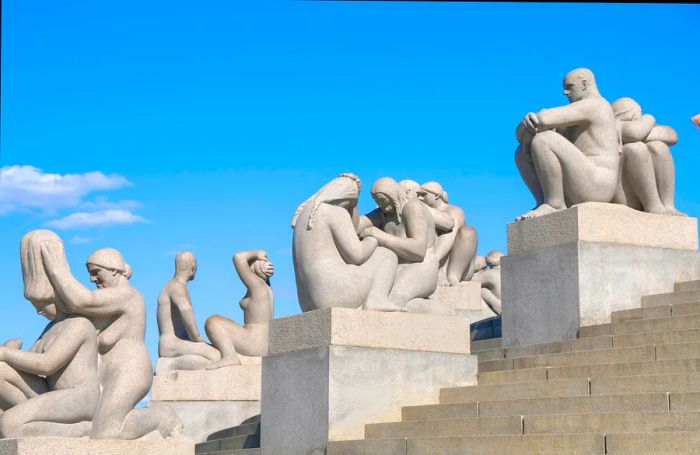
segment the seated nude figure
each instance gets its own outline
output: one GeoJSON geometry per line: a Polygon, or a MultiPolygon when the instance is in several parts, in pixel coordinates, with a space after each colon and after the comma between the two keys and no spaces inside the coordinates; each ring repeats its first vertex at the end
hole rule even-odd
{"type": "Polygon", "coordinates": [[[221,359],[208,365],[206,369],[212,369],[241,364],[238,353],[248,356],[266,356],[269,351],[269,325],[274,313],[274,304],[273,293],[269,280],[275,271],[273,265],[269,260],[267,252],[260,250],[238,252],[233,257],[234,266],[241,280],[247,288],[247,292],[240,302],[240,306],[244,313],[244,323],[243,327],[222,315],[214,315],[208,318],[205,324],[205,330],[213,344],[221,353],[221,359]]]}
{"type": "Polygon", "coordinates": [[[453,286],[462,281],[469,281],[474,272],[474,261],[477,251],[478,237],[475,229],[466,224],[466,217],[462,208],[446,202],[445,191],[438,182],[432,181],[421,185],[425,192],[424,203],[433,209],[450,215],[454,222],[454,229],[448,232],[439,234],[435,250],[441,268],[445,269],[447,285],[453,286]]]}
{"type": "Polygon", "coordinates": [[[684,216],[685,214],[677,210],[674,202],[675,180],[675,168],[669,145],[674,145],[678,139],[677,134],[673,128],[665,125],[657,125],[654,117],[648,114],[643,115],[640,105],[632,98],[620,98],[611,104],[617,121],[622,149],[622,173],[615,201],[645,212],[684,216]]]}
{"type": "MultiPolygon", "coordinates": [[[[97,339],[93,325],[86,318],[68,315],[57,305],[43,270],[39,242],[45,238],[59,238],[49,231],[39,230],[26,234],[21,243],[21,255],[26,297],[31,301],[37,312],[51,321],[46,327],[39,338],[28,351],[21,351],[21,340],[10,340],[0,347],[0,438],[14,438],[38,436],[83,437],[90,433],[91,422],[99,401],[99,386],[97,368],[97,339]],[[42,288],[48,288],[50,292],[42,292],[42,288]]],[[[52,253],[60,256],[64,253],[60,242],[52,253]]]]}
{"type": "Polygon", "coordinates": [[[180,252],[175,258],[175,276],[166,283],[158,297],[157,320],[160,334],[159,343],[159,357],[175,359],[169,369],[174,370],[183,369],[187,370],[204,368],[211,362],[220,360],[221,354],[217,349],[206,343],[205,339],[199,334],[187,283],[194,279],[197,271],[197,262],[193,252],[180,252]]]}
{"type": "Polygon", "coordinates": [[[146,319],[143,295],[130,285],[131,269],[117,250],[110,248],[99,249],[90,255],[86,265],[92,281],[98,289],[89,290],[74,278],[65,260],[61,260],[50,253],[55,247],[51,241],[44,241],[41,246],[42,257],[46,273],[57,298],[70,314],[80,315],[89,319],[97,330],[98,352],[100,357],[99,378],[102,391],[98,407],[94,416],[90,437],[98,439],[135,439],[145,437],[160,439],[180,434],[182,427],[182,422],[172,409],[166,406],[133,409],[135,405],[145,397],[152,383],[153,371],[144,340],[146,319]]]}
{"type": "Polygon", "coordinates": [[[353,174],[342,174],[324,185],[321,189],[299,206],[292,221],[293,234],[293,258],[299,302],[303,311],[336,307],[389,311],[401,311],[400,307],[389,300],[389,294],[394,283],[398,261],[395,253],[385,248],[379,247],[376,238],[359,239],[357,232],[358,225],[357,204],[360,188],[360,179],[353,174]]]}
{"type": "Polygon", "coordinates": [[[538,207],[522,215],[518,219],[531,218],[562,210],[572,205],[585,202],[611,202],[616,192],[620,162],[618,151],[616,124],[611,106],[599,93],[593,73],[589,69],[581,68],[569,72],[564,79],[564,93],[570,101],[570,105],[528,113],[517,129],[516,135],[520,144],[516,152],[515,160],[522,177],[535,198],[538,207]]]}
{"type": "Polygon", "coordinates": [[[489,268],[484,268],[479,272],[474,275],[473,280],[481,283],[481,299],[498,315],[502,314],[501,297],[501,258],[505,255],[499,251],[490,251],[485,258],[485,263],[489,268]]]}
{"type": "Polygon", "coordinates": [[[362,239],[375,239],[378,244],[394,252],[399,259],[399,267],[389,299],[400,307],[405,308],[409,301],[418,298],[426,299],[433,294],[437,286],[438,270],[439,265],[435,252],[437,237],[434,219],[428,207],[418,199],[409,199],[403,189],[394,179],[384,177],[377,180],[372,187],[371,193],[377,204],[378,208],[361,218],[358,230],[362,239]]]}

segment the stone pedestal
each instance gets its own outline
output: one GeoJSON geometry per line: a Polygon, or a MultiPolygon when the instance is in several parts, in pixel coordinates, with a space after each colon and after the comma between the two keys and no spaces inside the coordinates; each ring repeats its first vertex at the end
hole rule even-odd
{"type": "Polygon", "coordinates": [[[440,387],[476,384],[477,357],[469,355],[469,319],[438,315],[376,312],[345,309],[325,309],[271,321],[270,355],[263,358],[261,444],[262,454],[323,454],[328,441],[357,439],[364,438],[364,424],[401,420],[401,406],[437,403],[440,387]]]}
{"type": "Polygon", "coordinates": [[[453,286],[439,286],[431,297],[432,299],[440,304],[454,309],[455,315],[468,318],[473,323],[495,317],[495,313],[481,300],[481,283],[470,281],[461,282],[453,286]]]}
{"type": "Polygon", "coordinates": [[[158,442],[115,440],[98,440],[83,438],[48,438],[39,437],[35,438],[0,439],[0,455],[130,455],[195,455],[194,442],[183,440],[170,440],[162,442],[158,442]]]}
{"type": "MultiPolygon", "coordinates": [[[[205,442],[209,435],[218,431],[240,425],[245,420],[260,413],[261,379],[261,363],[257,362],[211,370],[186,370],[174,371],[158,374],[154,377],[149,407],[165,404],[174,409],[183,421],[184,425],[183,435],[195,442],[205,442]]],[[[165,371],[163,367],[157,371],[165,371]]]]}
{"type": "Polygon", "coordinates": [[[672,291],[674,282],[700,278],[700,255],[698,251],[697,219],[644,213],[617,204],[584,203],[560,212],[513,223],[508,226],[508,255],[502,259],[502,317],[504,346],[531,344],[575,338],[580,327],[610,322],[610,312],[640,307],[641,296],[672,291]]]}

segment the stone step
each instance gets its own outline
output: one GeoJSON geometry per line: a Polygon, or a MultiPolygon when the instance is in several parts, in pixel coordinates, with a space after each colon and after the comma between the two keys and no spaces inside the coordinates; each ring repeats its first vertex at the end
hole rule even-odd
{"type": "Polygon", "coordinates": [[[674,292],[693,291],[700,291],[700,280],[694,280],[692,281],[678,282],[674,284],[674,292]]]}
{"type": "Polygon", "coordinates": [[[682,303],[679,304],[655,306],[651,306],[613,312],[611,315],[611,320],[613,323],[618,322],[624,322],[629,320],[650,319],[694,314],[695,315],[700,314],[700,303],[682,303]]]}
{"type": "Polygon", "coordinates": [[[633,347],[617,348],[587,351],[561,353],[557,354],[547,354],[525,357],[487,361],[479,363],[479,371],[485,372],[494,371],[526,368],[547,367],[594,364],[617,363],[650,360],[656,360],[656,346],[635,346],[633,347]]]}
{"type": "Polygon", "coordinates": [[[471,353],[477,353],[481,351],[491,349],[498,348],[502,347],[502,338],[494,338],[490,339],[471,341],[471,353]]]}
{"type": "Polygon", "coordinates": [[[505,358],[512,358],[525,357],[543,354],[583,351],[590,350],[613,348],[612,336],[602,336],[600,337],[590,337],[571,340],[567,340],[524,346],[504,347],[489,349],[478,352],[479,361],[495,360],[505,358]]]}
{"type": "Polygon", "coordinates": [[[235,427],[223,429],[211,434],[207,437],[208,442],[210,441],[232,437],[246,435],[250,435],[259,434],[260,422],[254,422],[240,425],[235,427]]]}
{"type": "Polygon", "coordinates": [[[589,395],[590,387],[590,382],[588,378],[514,383],[443,388],[440,392],[439,402],[444,404],[465,403],[474,401],[499,400],[505,397],[509,399],[538,398],[589,395]]]}
{"type": "Polygon", "coordinates": [[[681,304],[700,303],[700,291],[680,291],[676,292],[643,296],[641,300],[641,306],[646,307],[681,304]]]}
{"type": "Polygon", "coordinates": [[[606,443],[607,453],[613,455],[652,454],[695,454],[700,453],[700,431],[669,431],[667,432],[640,433],[606,434],[606,443]]]}
{"type": "Polygon", "coordinates": [[[651,393],[577,396],[569,397],[540,398],[482,401],[469,403],[414,406],[404,407],[402,411],[402,421],[480,417],[556,414],[636,412],[659,412],[668,411],[670,402],[678,405],[672,410],[679,411],[700,411],[700,392],[687,392],[685,393],[651,393]],[[683,403],[684,399],[689,401],[683,403]]]}
{"type": "Polygon", "coordinates": [[[214,452],[210,452],[199,454],[197,455],[260,455],[262,449],[258,448],[252,448],[248,449],[244,449],[226,450],[214,452]]]}
{"type": "Polygon", "coordinates": [[[535,434],[618,433],[635,432],[676,431],[696,431],[700,426],[700,412],[635,412],[627,413],[536,415],[493,417],[475,417],[459,419],[427,420],[373,424],[366,425],[365,439],[383,439],[400,438],[474,436],[478,435],[535,434]]]}
{"type": "Polygon", "coordinates": [[[253,448],[260,448],[260,437],[256,434],[251,435],[243,435],[213,440],[197,444],[195,447],[195,454],[209,453],[212,452],[217,453],[222,451],[231,450],[253,448]]]}
{"type": "Polygon", "coordinates": [[[581,337],[612,335],[617,335],[633,333],[668,331],[700,328],[700,315],[680,315],[670,317],[651,319],[634,320],[616,323],[612,323],[593,326],[581,327],[579,332],[581,337]]]}
{"type": "Polygon", "coordinates": [[[605,453],[605,439],[604,435],[588,434],[575,434],[571,435],[517,435],[454,437],[394,439],[380,439],[349,441],[338,441],[329,443],[325,455],[427,455],[432,454],[473,455],[514,454],[522,455],[547,454],[588,455],[605,453]]]}

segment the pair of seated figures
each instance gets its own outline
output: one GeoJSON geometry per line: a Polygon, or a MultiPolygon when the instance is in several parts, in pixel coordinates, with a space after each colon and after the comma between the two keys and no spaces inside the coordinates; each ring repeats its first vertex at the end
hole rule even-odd
{"type": "Polygon", "coordinates": [[[653,115],[642,115],[641,107],[632,98],[621,98],[611,104],[600,95],[593,73],[589,69],[579,68],[568,73],[564,79],[564,93],[570,101],[569,105],[528,113],[517,127],[516,136],[519,143],[515,156],[516,164],[523,179],[536,200],[536,207],[517,219],[525,219],[552,213],[582,202],[614,202],[647,212],[670,215],[686,215],[676,209],[674,204],[675,170],[669,147],[677,142],[677,135],[673,127],[657,125],[653,115]]]}
{"type": "Polygon", "coordinates": [[[360,180],[355,174],[346,173],[334,178],[298,207],[292,221],[293,234],[293,257],[299,302],[303,311],[336,307],[388,311],[443,312],[437,303],[430,300],[438,285],[455,285],[474,276],[477,245],[477,234],[473,227],[467,225],[463,209],[449,203],[447,194],[438,182],[428,182],[422,185],[410,180],[397,181],[388,177],[379,178],[372,186],[371,193],[378,208],[363,216],[358,215],[358,202],[361,186],[360,180]]]}

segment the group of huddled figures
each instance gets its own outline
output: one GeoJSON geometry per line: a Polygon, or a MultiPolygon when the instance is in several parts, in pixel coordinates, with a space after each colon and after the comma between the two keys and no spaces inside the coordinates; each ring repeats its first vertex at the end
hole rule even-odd
{"type": "MultiPolygon", "coordinates": [[[[358,212],[358,202],[361,186],[360,179],[355,174],[345,173],[331,180],[299,206],[292,220],[293,236],[293,255],[299,303],[303,311],[336,307],[386,311],[433,313],[450,313],[449,309],[430,299],[439,285],[452,286],[475,277],[478,239],[475,229],[467,224],[463,209],[448,202],[448,194],[437,181],[427,182],[421,185],[412,180],[397,181],[389,177],[382,177],[372,184],[371,194],[377,205],[376,209],[362,216],[358,212]]],[[[485,276],[485,280],[494,286],[497,282],[485,276]]],[[[500,307],[500,276],[497,293],[500,307]]]]}
{"type": "Polygon", "coordinates": [[[650,213],[686,216],[675,208],[674,198],[675,184],[675,170],[670,148],[678,139],[675,130],[669,126],[656,124],[655,117],[643,113],[639,104],[631,98],[620,98],[611,104],[600,94],[592,70],[580,68],[568,73],[564,79],[564,93],[570,101],[568,105],[528,113],[515,130],[519,144],[515,156],[516,164],[523,179],[536,200],[536,207],[517,219],[526,219],[552,213],[583,202],[617,203],[650,213]]]}
{"type": "MultiPolygon", "coordinates": [[[[29,350],[22,350],[22,341],[18,339],[7,340],[0,348],[0,437],[9,438],[44,436],[160,441],[180,435],[184,426],[177,414],[167,405],[143,408],[134,408],[149,392],[153,379],[153,367],[145,344],[146,310],[144,296],[128,282],[132,271],[120,252],[112,248],[102,248],[91,254],[86,263],[87,271],[96,289],[88,289],[74,277],[68,265],[62,240],[52,231],[37,230],[26,233],[19,244],[25,297],[50,322],[29,350]]],[[[196,259],[190,251],[177,254],[175,275],[164,287],[158,298],[158,322],[161,334],[159,349],[161,357],[173,357],[176,362],[171,369],[211,369],[240,364],[239,355],[260,356],[267,354],[269,321],[273,316],[273,298],[269,280],[274,271],[265,251],[258,250],[235,253],[233,263],[248,291],[241,301],[245,322],[243,326],[217,314],[207,319],[206,330],[213,345],[208,344],[198,332],[187,286],[196,274],[196,259]]]]}

